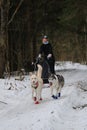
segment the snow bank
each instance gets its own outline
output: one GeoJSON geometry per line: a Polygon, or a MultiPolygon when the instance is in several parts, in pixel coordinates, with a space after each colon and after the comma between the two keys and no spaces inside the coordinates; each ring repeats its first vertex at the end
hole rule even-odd
{"type": "Polygon", "coordinates": [[[85,70],[86,69],[87,71],[87,65],[83,65],[79,63],[74,63],[70,61],[66,62],[62,62],[58,61],[60,62],[57,61],[55,65],[55,70],[65,70],[69,69],[67,70],[72,69],[76,69],[85,70]]]}

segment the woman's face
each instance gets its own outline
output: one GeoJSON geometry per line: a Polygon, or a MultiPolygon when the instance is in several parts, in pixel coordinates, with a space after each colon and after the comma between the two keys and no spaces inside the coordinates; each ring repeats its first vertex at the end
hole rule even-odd
{"type": "Polygon", "coordinates": [[[45,38],[43,38],[42,41],[43,43],[49,41],[45,38]]]}

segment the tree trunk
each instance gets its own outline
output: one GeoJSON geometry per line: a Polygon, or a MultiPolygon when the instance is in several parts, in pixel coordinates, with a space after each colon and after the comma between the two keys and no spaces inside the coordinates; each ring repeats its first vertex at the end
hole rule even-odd
{"type": "Polygon", "coordinates": [[[1,7],[1,31],[0,44],[0,77],[4,76],[3,75],[3,73],[5,69],[5,64],[6,56],[7,56],[6,52],[8,52],[7,48],[8,50],[7,45],[7,33],[8,35],[7,31],[7,27],[8,13],[8,0],[2,0],[1,7]]]}
{"type": "Polygon", "coordinates": [[[86,66],[87,64],[87,32],[86,28],[87,24],[87,16],[86,18],[86,26],[84,26],[85,35],[85,39],[86,51],[86,66]]]}
{"type": "Polygon", "coordinates": [[[86,25],[84,23],[84,36],[85,48],[85,64],[87,64],[87,42],[86,29],[86,25]]]}

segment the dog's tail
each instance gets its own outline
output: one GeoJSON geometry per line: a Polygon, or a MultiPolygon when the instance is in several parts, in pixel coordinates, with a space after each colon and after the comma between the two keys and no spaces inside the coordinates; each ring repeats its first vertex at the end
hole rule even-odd
{"type": "Polygon", "coordinates": [[[37,64],[38,69],[37,73],[37,77],[41,78],[42,76],[42,66],[39,64],[37,64]]]}

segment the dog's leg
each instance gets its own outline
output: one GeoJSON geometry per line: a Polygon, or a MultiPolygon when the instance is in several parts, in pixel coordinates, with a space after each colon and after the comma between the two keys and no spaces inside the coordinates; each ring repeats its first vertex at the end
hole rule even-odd
{"type": "Polygon", "coordinates": [[[34,96],[34,89],[32,87],[32,100],[34,96]]]}
{"type": "Polygon", "coordinates": [[[58,97],[58,87],[56,90],[56,97],[58,97]]]}
{"type": "Polygon", "coordinates": [[[40,87],[38,89],[39,100],[42,100],[42,91],[43,81],[44,80],[40,79],[40,85],[39,83],[40,87]]]}
{"type": "Polygon", "coordinates": [[[59,95],[58,97],[59,87],[59,85],[57,83],[58,87],[56,88],[55,89],[55,95],[53,95],[51,96],[55,99],[58,99],[59,95]]]}
{"type": "Polygon", "coordinates": [[[59,89],[57,91],[57,97],[60,97],[61,95],[61,86],[59,86],[59,89]]]}
{"type": "Polygon", "coordinates": [[[35,104],[39,104],[39,96],[40,98],[38,91],[36,91],[36,99],[35,104]]]}
{"type": "Polygon", "coordinates": [[[54,91],[53,86],[51,86],[51,95],[53,99],[57,99],[55,95],[53,93],[53,89],[54,91]]]}
{"type": "Polygon", "coordinates": [[[32,90],[32,98],[35,102],[36,100],[36,95],[34,95],[35,93],[34,87],[32,90]]]}
{"type": "Polygon", "coordinates": [[[51,96],[55,99],[58,99],[57,93],[58,95],[57,89],[54,91],[56,91],[55,95],[53,95],[51,96]]]}
{"type": "Polygon", "coordinates": [[[51,85],[50,89],[51,87],[51,96],[53,96],[53,87],[51,85]]]}
{"type": "Polygon", "coordinates": [[[41,96],[42,90],[41,88],[40,92],[40,96],[39,99],[42,100],[42,94],[41,96]]]}

